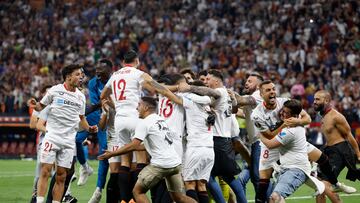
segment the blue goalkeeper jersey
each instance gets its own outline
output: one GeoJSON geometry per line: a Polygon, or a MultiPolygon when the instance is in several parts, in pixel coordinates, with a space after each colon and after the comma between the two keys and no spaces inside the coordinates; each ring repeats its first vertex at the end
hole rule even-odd
{"type": "MultiPolygon", "coordinates": [[[[100,79],[99,79],[95,76],[89,82],[88,84],[89,98],[92,106],[93,105],[100,103],[100,96],[105,84],[102,83],[100,79]]],[[[99,109],[87,115],[86,119],[90,125],[95,125],[99,122],[101,114],[101,108],[99,108],[99,109]]]]}

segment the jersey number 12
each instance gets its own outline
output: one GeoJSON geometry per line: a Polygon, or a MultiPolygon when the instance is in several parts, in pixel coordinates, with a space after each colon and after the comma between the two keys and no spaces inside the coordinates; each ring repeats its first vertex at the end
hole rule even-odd
{"type": "Polygon", "coordinates": [[[117,101],[118,100],[126,100],[126,96],[124,96],[124,94],[126,86],[126,81],[123,79],[121,79],[117,82],[115,79],[113,82],[114,95],[117,101]],[[119,96],[116,95],[118,95],[117,92],[119,92],[119,96]]]}

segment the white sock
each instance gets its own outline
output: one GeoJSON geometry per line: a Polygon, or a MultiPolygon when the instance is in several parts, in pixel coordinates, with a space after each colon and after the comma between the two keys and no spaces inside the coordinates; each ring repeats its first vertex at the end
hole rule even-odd
{"type": "Polygon", "coordinates": [[[60,201],[54,201],[53,199],[52,203],[60,203],[60,201]]]}
{"type": "Polygon", "coordinates": [[[44,197],[38,196],[36,198],[36,202],[39,203],[43,203],[44,201],[44,197]]]}
{"type": "Polygon", "coordinates": [[[89,167],[88,162],[85,162],[82,166],[86,169],[90,168],[89,167]]]}
{"type": "Polygon", "coordinates": [[[95,191],[97,191],[101,193],[102,191],[102,189],[98,187],[97,186],[95,191]]]}
{"type": "Polygon", "coordinates": [[[71,195],[71,193],[70,186],[69,186],[65,194],[65,196],[70,195],[71,195]]]}

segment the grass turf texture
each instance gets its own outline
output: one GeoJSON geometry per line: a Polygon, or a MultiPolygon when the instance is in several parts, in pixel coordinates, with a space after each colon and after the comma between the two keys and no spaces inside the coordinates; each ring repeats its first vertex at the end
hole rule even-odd
{"type": "MultiPolygon", "coordinates": [[[[7,160],[0,160],[0,202],[5,203],[20,203],[29,202],[31,197],[35,167],[35,161],[7,160]]],[[[98,161],[90,161],[90,165],[94,168],[95,173],[90,177],[86,185],[82,186],[77,186],[75,181],[72,185],[71,190],[73,195],[77,198],[79,203],[88,202],[94,191],[96,186],[97,172],[98,161]]],[[[302,187],[287,199],[287,202],[302,203],[315,202],[315,199],[311,197],[313,190],[304,185],[302,187]]],[[[354,187],[358,190],[355,194],[348,195],[340,193],[343,202],[359,202],[360,196],[360,184],[357,182],[352,182],[344,179],[347,171],[345,168],[339,177],[340,182],[343,182],[350,186],[354,187]]],[[[249,202],[253,202],[254,196],[254,192],[252,184],[248,182],[247,189],[247,197],[249,202]]],[[[106,193],[104,189],[101,203],[106,203],[106,193]]],[[[77,177],[78,175],[78,169],[79,165],[77,163],[77,177]]]]}

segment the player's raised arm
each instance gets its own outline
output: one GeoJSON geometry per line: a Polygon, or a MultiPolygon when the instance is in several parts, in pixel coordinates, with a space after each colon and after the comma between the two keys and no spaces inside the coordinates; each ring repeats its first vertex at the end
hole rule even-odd
{"type": "Polygon", "coordinates": [[[41,103],[42,102],[37,102],[35,98],[32,98],[27,101],[27,105],[31,108],[32,108],[37,111],[38,111],[38,112],[42,110],[47,106],[41,103]]]}
{"type": "Polygon", "coordinates": [[[142,141],[136,138],[134,139],[133,139],[131,143],[127,144],[119,149],[115,151],[108,151],[106,150],[104,154],[97,156],[98,160],[103,160],[111,158],[111,157],[120,155],[133,151],[138,150],[143,147],[140,147],[142,141]]]}
{"type": "Polygon", "coordinates": [[[217,99],[221,97],[221,93],[218,91],[214,89],[206,87],[200,86],[189,85],[184,83],[179,85],[179,91],[182,92],[191,92],[200,95],[205,96],[209,96],[214,98],[217,99]]]}
{"type": "Polygon", "coordinates": [[[271,139],[269,139],[262,134],[264,133],[261,133],[260,138],[262,142],[267,148],[271,149],[276,148],[281,146],[281,143],[274,137],[271,139]]]}
{"type": "Polygon", "coordinates": [[[312,120],[309,114],[304,110],[302,110],[300,114],[300,118],[298,118],[292,117],[284,120],[284,121],[287,127],[288,126],[293,127],[300,126],[304,126],[310,124],[312,120]]]}

